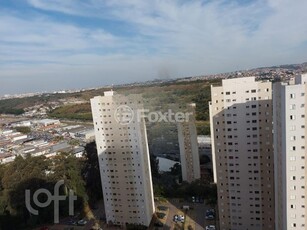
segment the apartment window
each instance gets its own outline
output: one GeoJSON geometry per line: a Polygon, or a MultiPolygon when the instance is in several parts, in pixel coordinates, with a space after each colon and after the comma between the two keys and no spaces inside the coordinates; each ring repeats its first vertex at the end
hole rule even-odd
{"type": "Polygon", "coordinates": [[[290,115],[290,120],[295,120],[295,115],[290,115]]]}
{"type": "Polygon", "coordinates": [[[290,139],[292,141],[296,140],[296,137],[295,136],[291,136],[290,139]]]}
{"type": "Polygon", "coordinates": [[[290,96],[291,99],[294,99],[295,98],[295,94],[293,93],[291,93],[290,96]]]}
{"type": "Polygon", "coordinates": [[[295,171],[296,169],[296,167],[295,166],[291,166],[290,169],[290,171],[295,171]]]}
{"type": "Polygon", "coordinates": [[[295,110],[296,106],[295,104],[291,104],[290,106],[290,110],[295,110]]]}

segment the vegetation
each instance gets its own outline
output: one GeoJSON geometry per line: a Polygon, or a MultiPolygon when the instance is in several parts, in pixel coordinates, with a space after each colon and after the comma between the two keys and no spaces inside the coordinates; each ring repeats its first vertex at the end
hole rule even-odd
{"type": "Polygon", "coordinates": [[[197,134],[200,135],[210,135],[210,125],[209,121],[196,121],[195,124],[196,124],[197,134]]]}
{"type": "Polygon", "coordinates": [[[15,98],[11,99],[0,100],[0,113],[5,114],[10,114],[19,115],[23,113],[24,113],[24,108],[35,105],[36,104],[43,104],[41,103],[45,101],[44,99],[43,101],[41,97],[34,96],[36,97],[19,98],[15,98]]]}
{"type": "MultiPolygon", "coordinates": [[[[181,168],[179,164],[176,164],[172,167],[170,172],[165,172],[161,174],[152,173],[153,181],[154,195],[157,197],[180,198],[185,199],[189,199],[193,196],[203,197],[207,203],[214,205],[217,201],[217,194],[216,185],[211,184],[212,178],[203,179],[197,180],[191,183],[184,182],[180,183],[181,179],[181,168]]],[[[151,167],[153,172],[158,170],[155,157],[151,157],[151,167]]]]}
{"type": "MultiPolygon", "coordinates": [[[[25,205],[25,190],[29,189],[32,195],[38,189],[45,188],[52,194],[56,182],[60,180],[64,180],[65,186],[60,188],[60,195],[68,196],[68,189],[72,189],[78,198],[74,204],[75,210],[84,210],[88,202],[93,204],[102,198],[102,191],[96,146],[93,141],[85,146],[86,154],[86,160],[81,160],[68,153],[63,153],[51,159],[43,156],[35,157],[28,156],[27,158],[17,157],[14,162],[4,165],[0,165],[0,229],[24,229],[31,228],[37,225],[46,223],[53,222],[53,215],[49,215],[53,212],[53,202],[47,208],[39,208],[32,202],[32,207],[39,211],[39,215],[30,215],[25,205]]],[[[65,201],[61,201],[59,210],[61,217],[68,215],[68,197],[65,201]]],[[[44,197],[39,197],[39,201],[43,202],[44,197]]]]}
{"type": "Polygon", "coordinates": [[[87,193],[89,198],[89,204],[93,204],[97,201],[103,198],[101,180],[99,166],[97,151],[95,142],[91,142],[85,146],[86,161],[84,163],[82,169],[82,173],[84,180],[86,184],[87,193]]]}
{"type": "Polygon", "coordinates": [[[26,134],[30,133],[31,132],[31,128],[30,127],[26,127],[22,126],[23,127],[16,127],[16,131],[26,134]]]}
{"type": "Polygon", "coordinates": [[[52,117],[60,119],[73,119],[85,121],[92,121],[92,117],[90,104],[88,103],[83,103],[85,104],[82,104],[66,105],[55,109],[49,113],[49,116],[52,117]]]}
{"type": "MultiPolygon", "coordinates": [[[[185,82],[178,82],[174,81],[160,84],[161,83],[145,86],[124,86],[114,87],[114,90],[119,93],[127,95],[130,94],[142,94],[143,98],[149,102],[149,106],[157,106],[161,107],[162,104],[166,105],[175,103],[183,105],[184,104],[195,102],[197,106],[196,107],[197,120],[208,121],[208,103],[210,100],[210,84],[218,84],[221,80],[197,80],[199,81],[185,82]]],[[[98,95],[103,95],[103,91],[110,90],[107,88],[94,89],[76,93],[64,94],[46,94],[38,96],[0,100],[0,113],[9,114],[14,114],[18,115],[24,113],[25,108],[37,105],[46,104],[49,102],[59,102],[60,99],[78,99],[87,101],[91,98],[98,95]]],[[[83,103],[85,104],[64,105],[50,112],[49,116],[60,119],[74,119],[86,121],[92,120],[90,105],[89,103],[83,103]]]]}

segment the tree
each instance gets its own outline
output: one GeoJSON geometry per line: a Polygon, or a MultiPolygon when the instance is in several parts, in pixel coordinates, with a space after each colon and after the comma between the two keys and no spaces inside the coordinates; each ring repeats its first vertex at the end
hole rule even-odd
{"type": "Polygon", "coordinates": [[[209,120],[209,104],[208,104],[211,99],[211,91],[210,86],[207,86],[207,87],[199,92],[193,99],[193,103],[194,102],[197,104],[196,109],[196,119],[198,120],[202,120],[206,121],[209,120]]]}
{"type": "Polygon", "coordinates": [[[150,156],[150,160],[151,168],[152,177],[159,178],[160,178],[161,175],[159,173],[159,161],[156,156],[151,154],[150,156]]]}
{"type": "Polygon", "coordinates": [[[16,127],[16,131],[20,132],[24,134],[27,134],[31,132],[31,128],[30,127],[22,126],[20,127],[16,127]]]}
{"type": "Polygon", "coordinates": [[[86,189],[90,199],[90,202],[94,202],[103,198],[101,181],[99,165],[97,152],[96,143],[94,142],[90,142],[92,143],[88,143],[85,147],[85,156],[86,160],[83,162],[82,173],[84,180],[86,184],[86,189]]]}
{"type": "MultiPolygon", "coordinates": [[[[39,207],[30,199],[32,207],[39,211],[39,215],[33,215],[27,210],[25,202],[25,191],[29,190],[32,196],[36,190],[44,188],[48,190],[52,195],[54,192],[54,188],[56,183],[61,180],[65,181],[65,185],[60,187],[60,195],[66,196],[66,200],[60,202],[59,212],[61,216],[67,216],[69,204],[68,196],[68,190],[72,189],[79,199],[74,203],[74,207],[83,207],[83,204],[87,202],[87,197],[83,180],[81,174],[81,162],[75,157],[68,153],[64,153],[52,158],[47,158],[43,156],[35,157],[27,156],[25,159],[20,156],[16,157],[14,161],[6,166],[3,174],[1,174],[2,180],[1,186],[3,189],[0,194],[0,206],[4,208],[3,212],[7,221],[11,220],[14,222],[6,222],[6,226],[13,226],[8,229],[23,229],[27,227],[31,227],[38,224],[48,223],[53,221],[53,215],[49,215],[53,213],[53,202],[48,207],[42,208],[39,207]],[[5,198],[6,204],[1,203],[5,198]]],[[[44,195],[37,197],[41,202],[45,202],[46,196],[44,195]]]]}
{"type": "Polygon", "coordinates": [[[173,165],[174,166],[170,168],[171,172],[170,173],[175,176],[181,177],[182,171],[180,163],[176,163],[173,165]]]}

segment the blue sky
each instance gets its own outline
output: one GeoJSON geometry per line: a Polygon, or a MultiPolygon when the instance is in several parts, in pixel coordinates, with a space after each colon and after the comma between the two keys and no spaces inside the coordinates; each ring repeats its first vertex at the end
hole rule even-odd
{"type": "Polygon", "coordinates": [[[299,63],[307,61],[307,0],[296,0],[295,4],[290,0],[202,0],[75,0],[0,0],[0,94],[46,91],[65,89],[82,88],[150,80],[158,78],[174,78],[232,71],[257,67],[293,63],[299,63]]]}

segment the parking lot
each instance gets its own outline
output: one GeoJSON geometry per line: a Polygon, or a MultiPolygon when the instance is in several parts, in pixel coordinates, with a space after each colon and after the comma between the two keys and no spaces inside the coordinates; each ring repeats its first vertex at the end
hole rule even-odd
{"type": "MultiPolygon", "coordinates": [[[[191,230],[206,230],[205,227],[210,225],[214,225],[218,230],[217,221],[216,217],[212,220],[206,220],[206,211],[212,207],[206,204],[202,203],[196,203],[188,202],[177,199],[168,199],[170,200],[156,201],[155,203],[157,216],[150,227],[149,230],[191,230]],[[174,215],[180,215],[184,216],[184,221],[177,219],[177,221],[174,221],[174,215]],[[182,209],[183,206],[188,207],[189,210],[182,209]]],[[[88,222],[83,226],[74,225],[70,224],[71,218],[66,218],[62,219],[60,224],[49,226],[49,230],[64,230],[62,229],[71,230],[87,230],[92,229],[95,224],[94,218],[86,221],[88,222]]],[[[123,228],[112,226],[107,226],[105,222],[100,220],[104,217],[104,210],[103,203],[102,201],[98,203],[96,208],[92,210],[92,214],[95,219],[99,222],[103,230],[117,230],[123,228]]]]}
{"type": "Polygon", "coordinates": [[[205,218],[206,214],[206,210],[210,209],[212,207],[203,203],[196,203],[180,201],[179,199],[170,199],[165,202],[156,202],[157,212],[161,213],[165,213],[165,217],[157,220],[163,223],[163,227],[154,226],[152,229],[156,230],[160,229],[167,230],[179,229],[194,230],[205,230],[205,227],[209,225],[215,225],[217,230],[218,229],[216,217],[212,220],[206,220],[205,218]],[[183,215],[185,219],[183,224],[179,221],[175,222],[173,219],[175,215],[183,215]],[[167,207],[167,212],[157,208],[160,206],[167,207]],[[181,206],[189,206],[189,210],[183,210],[181,206]]]}

